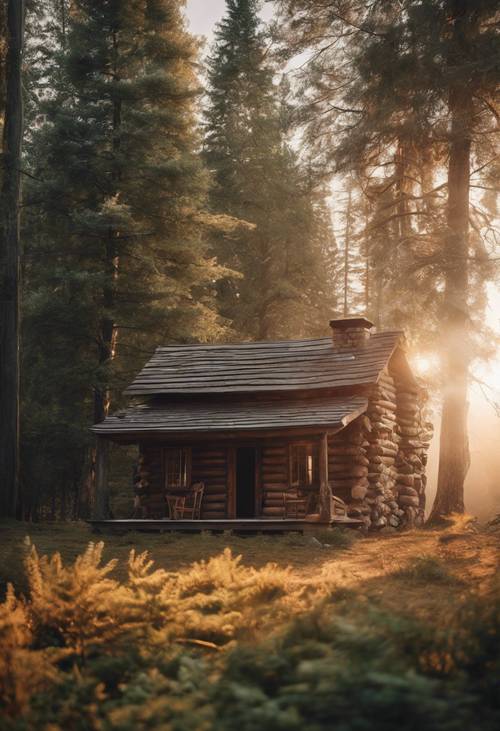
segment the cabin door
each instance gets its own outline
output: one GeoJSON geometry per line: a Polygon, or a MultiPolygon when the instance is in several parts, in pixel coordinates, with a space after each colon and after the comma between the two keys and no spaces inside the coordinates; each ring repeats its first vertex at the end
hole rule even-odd
{"type": "Polygon", "coordinates": [[[236,478],[235,482],[236,504],[236,518],[254,518],[256,514],[256,470],[257,456],[255,447],[238,447],[236,450],[236,478]]]}

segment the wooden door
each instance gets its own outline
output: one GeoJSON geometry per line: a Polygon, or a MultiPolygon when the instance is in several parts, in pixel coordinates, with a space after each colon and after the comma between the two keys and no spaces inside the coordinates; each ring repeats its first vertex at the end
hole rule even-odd
{"type": "Polygon", "coordinates": [[[236,447],[235,454],[235,518],[256,518],[257,509],[257,481],[256,477],[257,471],[257,449],[253,446],[236,447]]]}

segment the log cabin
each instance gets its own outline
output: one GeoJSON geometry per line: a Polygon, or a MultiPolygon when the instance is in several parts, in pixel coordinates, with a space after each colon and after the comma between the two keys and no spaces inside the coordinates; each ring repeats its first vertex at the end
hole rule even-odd
{"type": "Polygon", "coordinates": [[[172,514],[172,497],[189,493],[193,485],[203,485],[201,504],[197,513],[188,515],[199,526],[210,527],[258,522],[263,526],[284,525],[278,521],[319,523],[354,522],[375,530],[390,526],[396,529],[420,525],[424,517],[427,451],[433,428],[426,415],[427,394],[409,367],[402,331],[372,332],[373,324],[363,317],[331,320],[332,336],[315,339],[211,345],[195,344],[160,347],[124,393],[132,399],[130,405],[92,428],[98,439],[138,445],[137,493],[143,520],[188,524],[185,514],[172,514]]]}

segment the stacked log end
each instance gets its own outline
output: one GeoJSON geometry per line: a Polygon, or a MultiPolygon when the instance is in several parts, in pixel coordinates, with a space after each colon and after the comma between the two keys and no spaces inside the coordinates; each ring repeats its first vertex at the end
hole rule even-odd
{"type": "Polygon", "coordinates": [[[410,386],[396,380],[397,402],[396,416],[400,438],[397,466],[396,496],[400,511],[402,511],[401,522],[404,527],[421,526],[424,520],[427,454],[433,431],[432,423],[428,420],[427,403],[427,394],[425,390],[416,386],[410,386]]]}
{"type": "Polygon", "coordinates": [[[333,492],[347,503],[349,516],[359,518],[371,529],[412,527],[421,525],[424,520],[427,452],[432,434],[432,426],[426,417],[426,392],[416,385],[409,385],[385,370],[370,395],[367,412],[339,434],[330,448],[330,473],[333,492]]]}
{"type": "Polygon", "coordinates": [[[397,473],[396,468],[400,438],[398,430],[396,414],[396,387],[393,378],[388,372],[384,372],[370,395],[365,427],[367,439],[369,443],[368,451],[369,461],[369,490],[366,498],[371,510],[371,524],[373,528],[380,529],[388,526],[399,528],[401,524],[401,517],[395,489],[397,473]]]}

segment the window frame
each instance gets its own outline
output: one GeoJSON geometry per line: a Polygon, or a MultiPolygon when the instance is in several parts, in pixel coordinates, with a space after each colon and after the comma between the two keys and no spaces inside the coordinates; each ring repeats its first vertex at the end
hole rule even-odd
{"type": "Polygon", "coordinates": [[[192,451],[190,447],[180,446],[162,447],[162,454],[163,488],[165,492],[189,490],[191,485],[192,457],[192,451]],[[185,453],[185,486],[168,486],[168,471],[167,467],[168,463],[168,455],[175,452],[185,453]]]}
{"type": "MultiPolygon", "coordinates": [[[[314,440],[299,440],[301,441],[290,442],[288,446],[288,453],[289,457],[288,462],[289,469],[288,480],[290,487],[299,489],[304,488],[308,489],[309,488],[319,487],[320,482],[319,457],[319,443],[314,440]],[[312,467],[311,481],[307,483],[302,483],[299,481],[293,481],[294,473],[294,447],[306,447],[311,449],[312,467]]],[[[306,473],[307,471],[307,464],[306,466],[306,473]]]]}

